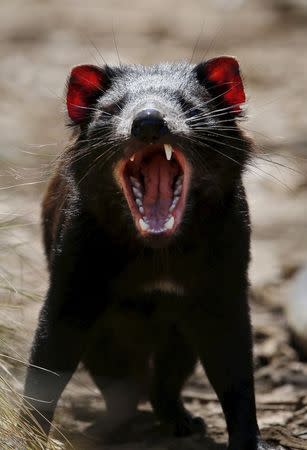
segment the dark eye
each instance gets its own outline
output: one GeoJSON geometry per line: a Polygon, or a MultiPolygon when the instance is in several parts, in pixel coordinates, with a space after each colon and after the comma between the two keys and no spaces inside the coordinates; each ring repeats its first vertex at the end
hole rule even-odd
{"type": "Polygon", "coordinates": [[[191,103],[187,101],[183,98],[182,97],[179,101],[183,111],[185,114],[187,118],[192,118],[199,115],[202,111],[201,109],[196,107],[191,103]]]}
{"type": "Polygon", "coordinates": [[[102,108],[103,112],[110,116],[111,115],[116,115],[120,114],[123,108],[124,104],[126,100],[125,96],[117,100],[116,102],[113,102],[102,104],[102,108]]]}
{"type": "Polygon", "coordinates": [[[196,107],[192,107],[186,114],[188,118],[196,118],[204,112],[200,109],[196,107]]]}
{"type": "Polygon", "coordinates": [[[106,113],[108,115],[115,115],[119,113],[121,109],[120,105],[116,103],[117,104],[114,103],[107,105],[103,107],[103,113],[106,113]]]}

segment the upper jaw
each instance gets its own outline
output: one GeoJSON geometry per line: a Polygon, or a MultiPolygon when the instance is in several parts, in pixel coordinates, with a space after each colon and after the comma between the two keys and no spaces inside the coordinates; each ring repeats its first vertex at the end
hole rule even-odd
{"type": "Polygon", "coordinates": [[[114,175],[117,182],[123,192],[139,235],[145,238],[160,238],[173,236],[180,226],[185,209],[191,176],[191,167],[182,150],[175,145],[167,142],[160,144],[155,144],[132,146],[127,147],[125,156],[116,163],[114,170],[114,175]]]}

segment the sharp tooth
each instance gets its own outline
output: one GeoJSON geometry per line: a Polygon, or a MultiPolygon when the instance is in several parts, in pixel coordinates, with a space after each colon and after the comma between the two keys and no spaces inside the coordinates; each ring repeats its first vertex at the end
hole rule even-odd
{"type": "Polygon", "coordinates": [[[149,229],[149,225],[141,218],[139,220],[140,229],[141,227],[142,231],[147,231],[149,229]]]}
{"type": "Polygon", "coordinates": [[[142,206],[142,200],[138,198],[136,198],[136,203],[138,206],[142,206]]]}
{"type": "Polygon", "coordinates": [[[141,206],[139,206],[139,210],[141,214],[144,214],[144,208],[141,206]]]}
{"type": "Polygon", "coordinates": [[[175,187],[178,187],[180,184],[182,187],[183,177],[181,176],[176,180],[175,187]]]}
{"type": "Polygon", "coordinates": [[[134,194],[136,198],[138,198],[142,199],[142,194],[139,189],[138,189],[133,186],[132,189],[134,194]]]}
{"type": "Polygon", "coordinates": [[[165,229],[169,229],[169,230],[173,228],[174,224],[174,217],[171,215],[167,221],[164,226],[165,229]]]}
{"type": "Polygon", "coordinates": [[[130,178],[131,182],[135,187],[140,188],[141,186],[140,182],[134,177],[132,175],[130,178]]]}
{"type": "Polygon", "coordinates": [[[182,189],[182,185],[178,185],[180,186],[177,186],[174,192],[174,195],[177,196],[181,193],[182,189]]]}
{"type": "Polygon", "coordinates": [[[166,158],[168,161],[171,159],[173,150],[171,145],[167,144],[164,144],[164,147],[166,158]]]}
{"type": "Polygon", "coordinates": [[[133,162],[135,158],[135,154],[134,154],[129,158],[131,162],[133,162]]]}
{"type": "Polygon", "coordinates": [[[178,202],[180,197],[179,196],[175,196],[173,200],[170,208],[169,209],[170,212],[172,212],[175,208],[178,202]]]}

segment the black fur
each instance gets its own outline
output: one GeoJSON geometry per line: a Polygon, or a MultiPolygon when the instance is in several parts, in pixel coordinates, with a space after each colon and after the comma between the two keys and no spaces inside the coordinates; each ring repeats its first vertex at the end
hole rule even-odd
{"type": "MultiPolygon", "coordinates": [[[[270,448],[260,440],[256,418],[252,362],[252,342],[248,303],[248,270],[250,242],[250,228],[248,208],[241,179],[243,170],[252,150],[251,142],[244,136],[237,123],[237,118],[226,105],[216,105],[206,88],[199,80],[199,69],[187,64],[164,64],[150,67],[134,66],[107,69],[108,88],[90,108],[88,121],[77,128],[75,142],[65,151],[45,196],[43,212],[44,241],[50,270],[50,283],[33,344],[30,362],[50,371],[29,367],[24,395],[47,402],[42,404],[33,400],[33,404],[48,420],[52,420],[57,401],[80,361],[87,367],[105,397],[110,416],[119,425],[132,416],[140,398],[148,391],[157,418],[172,426],[176,435],[186,435],[202,429],[202,421],[191,417],[179,397],[182,387],[200,359],[224,409],[229,435],[229,450],[258,450],[270,448]],[[113,166],[125,154],[139,145],[130,134],[132,120],[136,111],[145,105],[155,106],[166,118],[170,130],[169,141],[180,147],[192,165],[192,180],[183,221],[176,235],[166,240],[145,240],[138,235],[123,194],[114,179],[113,166]],[[161,287],[170,281],[177,286],[177,292],[161,287]]],[[[51,427],[36,414],[46,433],[51,427]]]]}

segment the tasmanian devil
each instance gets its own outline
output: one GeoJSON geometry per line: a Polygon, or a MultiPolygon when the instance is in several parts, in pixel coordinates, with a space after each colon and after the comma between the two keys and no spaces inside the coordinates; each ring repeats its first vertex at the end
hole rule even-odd
{"type": "Polygon", "coordinates": [[[31,354],[24,393],[35,409],[35,415],[48,435],[57,401],[80,361],[88,370],[104,396],[110,417],[118,426],[132,417],[139,401],[146,391],[158,420],[167,424],[179,436],[201,431],[203,422],[186,411],[180,396],[183,386],[199,358],[222,405],[229,435],[229,450],[262,450],[272,448],[260,439],[256,418],[252,362],[252,341],[248,302],[248,268],[250,252],[250,228],[248,208],[241,175],[252,153],[252,144],[238,125],[246,99],[238,63],[233,57],[223,56],[195,65],[180,63],[148,66],[124,65],[117,67],[84,65],[73,68],[68,81],[66,98],[68,115],[75,132],[72,143],[65,151],[50,182],[43,203],[43,234],[50,275],[49,289],[41,312],[31,354]]]}

